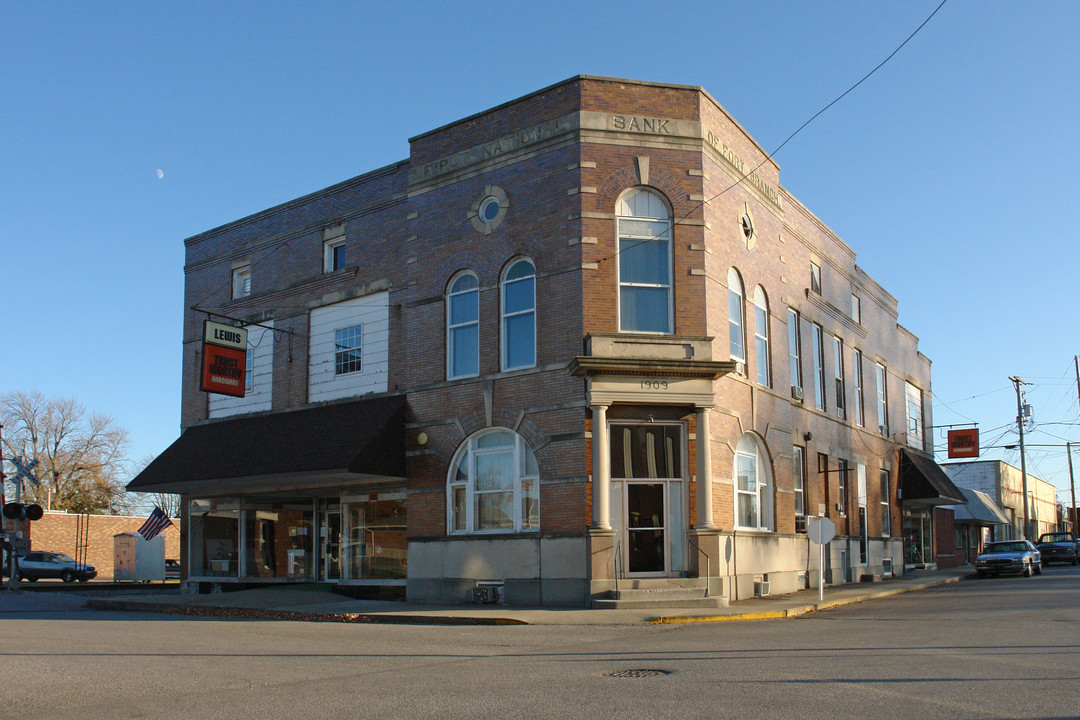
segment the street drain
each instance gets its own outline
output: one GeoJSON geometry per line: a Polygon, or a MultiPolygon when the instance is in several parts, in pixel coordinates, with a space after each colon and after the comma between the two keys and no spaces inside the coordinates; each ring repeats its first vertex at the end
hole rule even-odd
{"type": "Polygon", "coordinates": [[[663,676],[670,675],[672,671],[657,669],[625,669],[606,673],[604,677],[623,678],[639,678],[663,676]]]}

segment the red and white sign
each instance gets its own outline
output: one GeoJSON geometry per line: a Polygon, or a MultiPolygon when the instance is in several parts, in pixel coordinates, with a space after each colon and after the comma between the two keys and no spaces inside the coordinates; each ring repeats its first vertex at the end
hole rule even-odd
{"type": "Polygon", "coordinates": [[[204,331],[203,356],[200,389],[205,392],[210,392],[244,398],[246,379],[247,329],[206,321],[204,331]]]}
{"type": "Polygon", "coordinates": [[[979,455],[979,432],[977,428],[964,428],[966,429],[952,430],[948,430],[948,458],[977,458],[979,455]]]}

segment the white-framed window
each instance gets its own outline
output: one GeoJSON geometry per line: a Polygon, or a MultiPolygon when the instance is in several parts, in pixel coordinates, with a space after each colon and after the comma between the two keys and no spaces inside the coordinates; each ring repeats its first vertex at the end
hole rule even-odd
{"type": "Polygon", "coordinates": [[[881,537],[889,537],[891,532],[891,522],[890,499],[891,493],[890,488],[889,471],[883,467],[879,471],[881,524],[881,537]]]}
{"type": "Polygon", "coordinates": [[[252,281],[251,265],[234,269],[232,273],[232,299],[239,299],[251,295],[252,281]]]}
{"type": "Polygon", "coordinates": [[[341,237],[336,239],[324,242],[324,272],[332,272],[346,267],[346,251],[345,238],[341,237]]]}
{"type": "Polygon", "coordinates": [[[335,375],[342,375],[362,371],[363,324],[335,329],[335,375]]]}
{"type": "MultiPolygon", "coordinates": [[[[805,517],[806,513],[805,498],[805,451],[803,447],[799,446],[793,446],[792,465],[793,488],[794,498],[794,512],[796,519],[805,517]]],[[[798,521],[795,526],[798,528],[798,521]]]]}
{"type": "Polygon", "coordinates": [[[854,419],[857,425],[864,426],[863,399],[863,355],[859,349],[853,349],[853,371],[854,393],[854,419]]]}
{"type": "Polygon", "coordinates": [[[245,354],[245,396],[252,391],[254,384],[254,353],[249,349],[245,354]]]}
{"type": "Polygon", "coordinates": [[[837,417],[842,419],[846,417],[845,386],[845,378],[843,356],[843,342],[839,337],[833,336],[834,362],[835,407],[837,417]]]}
{"type": "Polygon", "coordinates": [[[744,298],[742,282],[738,272],[733,268],[729,268],[728,277],[729,321],[729,353],[732,360],[745,362],[743,310],[743,302],[744,298]]]}
{"type": "Polygon", "coordinates": [[[803,386],[802,379],[800,316],[796,310],[788,308],[788,348],[790,381],[793,396],[801,399],[803,386]]]}
{"type": "Polygon", "coordinates": [[[447,299],[447,379],[470,377],[479,375],[479,284],[476,275],[470,272],[465,272],[456,276],[450,284],[447,299]]]}
{"type": "Polygon", "coordinates": [[[736,447],[734,472],[735,478],[735,512],[736,524],[740,529],[765,530],[773,530],[773,484],[770,463],[764,446],[756,436],[748,433],[742,436],[736,447]]]}
{"type": "Polygon", "coordinates": [[[536,316],[535,269],[533,263],[527,259],[519,259],[511,264],[503,275],[501,286],[502,326],[502,338],[501,367],[503,371],[536,366],[536,316]]]}
{"type": "Polygon", "coordinates": [[[852,292],[851,297],[851,318],[857,323],[861,323],[861,298],[852,292]]]}
{"type": "Polygon", "coordinates": [[[822,283],[821,266],[817,263],[812,261],[810,265],[810,287],[811,291],[819,295],[822,293],[822,283]]]}
{"type": "Polygon", "coordinates": [[[824,335],[822,327],[816,324],[812,324],[812,349],[814,358],[815,388],[815,408],[819,410],[826,410],[824,347],[823,349],[824,335]]]}
{"type": "Polygon", "coordinates": [[[888,435],[888,415],[887,392],[887,372],[885,366],[879,363],[875,363],[876,387],[876,403],[878,430],[882,435],[888,435]]]}
{"type": "Polygon", "coordinates": [[[673,330],[672,271],[672,214],[667,202],[657,193],[641,188],[634,188],[623,194],[617,204],[618,231],[619,325],[620,332],[636,332],[670,334],[673,330]]]}
{"type": "Polygon", "coordinates": [[[908,445],[921,448],[923,444],[923,427],[922,390],[910,383],[906,383],[905,389],[908,445]]]}
{"type": "Polygon", "coordinates": [[[502,428],[492,428],[475,433],[461,445],[452,461],[447,487],[447,525],[451,534],[535,531],[539,529],[539,472],[535,456],[523,438],[512,431],[502,428]]]}
{"type": "Polygon", "coordinates": [[[762,386],[771,387],[769,337],[769,312],[767,298],[762,287],[757,285],[754,294],[755,318],[755,348],[757,375],[757,382],[762,386]]]}

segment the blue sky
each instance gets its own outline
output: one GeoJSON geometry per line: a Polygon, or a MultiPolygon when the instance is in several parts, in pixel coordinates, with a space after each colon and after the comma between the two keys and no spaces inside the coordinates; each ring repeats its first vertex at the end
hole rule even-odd
{"type": "MultiPolygon", "coordinates": [[[[580,73],[704,86],[768,151],[878,64],[935,10],[939,0],[900,2],[656,2],[298,3],[251,2],[25,3],[0,0],[0,302],[4,335],[0,391],[24,390],[77,398],[90,409],[109,414],[132,433],[134,458],[159,453],[179,434],[183,238],[407,157],[408,138],[580,73]]],[[[806,128],[778,153],[782,183],[857,251],[858,264],[900,300],[900,322],[920,338],[922,351],[933,360],[934,423],[979,422],[984,442],[1015,443],[1015,398],[1009,375],[1023,377],[1037,424],[1027,442],[1052,445],[1080,438],[1073,356],[1080,352],[1074,287],[1079,257],[1070,223],[1080,161],[1080,3],[949,0],[923,30],[877,73],[806,128]]],[[[1028,471],[1068,489],[1064,448],[1031,448],[1028,471]]],[[[1017,451],[985,451],[1019,466],[1017,451]]]]}

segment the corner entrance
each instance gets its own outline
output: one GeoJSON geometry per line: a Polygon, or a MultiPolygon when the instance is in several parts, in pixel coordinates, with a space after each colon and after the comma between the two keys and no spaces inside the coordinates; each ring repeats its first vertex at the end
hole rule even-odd
{"type": "Polygon", "coordinates": [[[662,577],[680,574],[684,568],[683,553],[686,535],[684,483],[685,434],[683,423],[612,423],[610,433],[612,480],[612,522],[617,534],[617,560],[622,574],[640,577],[662,577]]]}

